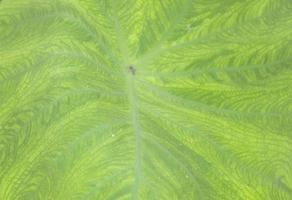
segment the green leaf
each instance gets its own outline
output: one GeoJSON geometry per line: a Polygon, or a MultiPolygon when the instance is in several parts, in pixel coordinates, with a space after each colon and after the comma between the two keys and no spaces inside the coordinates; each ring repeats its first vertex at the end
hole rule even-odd
{"type": "Polygon", "coordinates": [[[0,200],[55,200],[128,199],[171,200],[292,200],[292,67],[291,63],[292,47],[292,4],[291,0],[121,0],[2,0],[0,4],[0,200]]]}

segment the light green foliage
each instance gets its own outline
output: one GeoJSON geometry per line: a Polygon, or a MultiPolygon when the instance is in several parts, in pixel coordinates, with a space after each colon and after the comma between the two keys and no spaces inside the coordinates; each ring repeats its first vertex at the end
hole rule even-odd
{"type": "Polygon", "coordinates": [[[0,200],[107,200],[111,199],[156,200],[292,200],[292,194],[292,39],[292,0],[1,0],[0,5],[0,200]]]}

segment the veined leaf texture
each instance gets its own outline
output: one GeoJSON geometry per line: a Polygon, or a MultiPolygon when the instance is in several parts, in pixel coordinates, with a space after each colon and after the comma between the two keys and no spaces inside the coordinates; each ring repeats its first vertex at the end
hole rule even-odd
{"type": "Polygon", "coordinates": [[[1,0],[0,5],[0,200],[166,200],[292,200],[292,195],[292,39],[292,0],[1,0]]]}

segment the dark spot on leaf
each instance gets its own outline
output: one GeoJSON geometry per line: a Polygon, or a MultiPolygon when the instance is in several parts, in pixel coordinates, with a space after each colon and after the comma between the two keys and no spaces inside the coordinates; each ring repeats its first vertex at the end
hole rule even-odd
{"type": "Polygon", "coordinates": [[[136,70],[133,66],[129,66],[128,71],[129,69],[129,72],[133,75],[135,75],[136,71],[136,70]]]}

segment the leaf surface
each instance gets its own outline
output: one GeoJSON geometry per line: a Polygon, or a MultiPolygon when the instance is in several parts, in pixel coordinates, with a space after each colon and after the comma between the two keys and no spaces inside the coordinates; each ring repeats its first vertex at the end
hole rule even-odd
{"type": "Polygon", "coordinates": [[[37,199],[46,200],[137,199],[244,200],[292,200],[292,68],[291,64],[292,46],[292,5],[290,0],[245,0],[71,0],[1,0],[0,5],[0,200],[37,199]]]}

